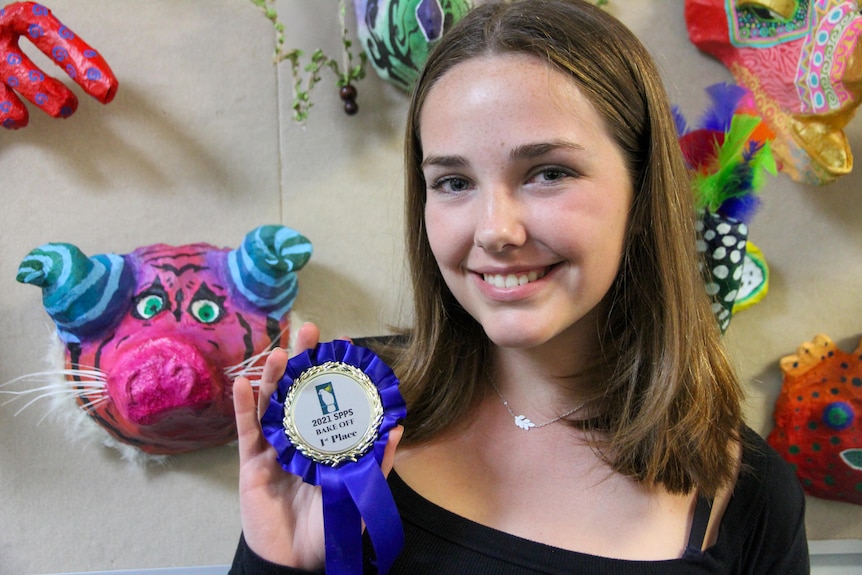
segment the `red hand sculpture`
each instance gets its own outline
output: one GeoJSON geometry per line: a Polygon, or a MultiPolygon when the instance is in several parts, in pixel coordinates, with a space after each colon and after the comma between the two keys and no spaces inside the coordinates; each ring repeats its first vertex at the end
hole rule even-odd
{"type": "Polygon", "coordinates": [[[17,2],[0,9],[0,124],[7,129],[25,128],[29,119],[27,108],[15,93],[20,94],[51,116],[64,118],[70,116],[77,108],[77,97],[59,81],[45,74],[19,49],[19,37],[25,36],[60,67],[90,95],[105,104],[112,100],[118,88],[118,82],[105,60],[93,49],[54,17],[48,8],[32,2],[17,2]]]}

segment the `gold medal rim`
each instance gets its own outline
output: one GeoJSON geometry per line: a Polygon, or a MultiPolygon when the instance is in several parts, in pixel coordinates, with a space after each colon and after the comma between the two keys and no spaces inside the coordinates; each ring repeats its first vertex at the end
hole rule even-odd
{"type": "Polygon", "coordinates": [[[372,447],[378,436],[378,432],[382,424],[384,412],[381,396],[375,384],[365,372],[353,365],[342,362],[329,361],[306,369],[294,381],[287,393],[284,404],[284,413],[283,426],[290,441],[301,454],[315,462],[334,467],[346,461],[356,462],[372,447]],[[363,436],[354,446],[346,450],[334,453],[321,451],[306,441],[299,432],[292,415],[292,409],[297,396],[312,380],[327,373],[333,373],[343,375],[357,383],[365,392],[371,406],[370,423],[363,436]]]}

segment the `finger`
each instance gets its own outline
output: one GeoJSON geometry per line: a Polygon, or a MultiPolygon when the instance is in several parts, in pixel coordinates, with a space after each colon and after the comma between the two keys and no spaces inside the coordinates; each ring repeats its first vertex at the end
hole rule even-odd
{"type": "Polygon", "coordinates": [[[27,3],[17,3],[6,8],[0,19],[0,32],[6,35],[26,37],[62,69],[89,94],[102,103],[109,103],[116,93],[118,86],[117,80],[104,58],[95,50],[64,25],[44,6],[27,3]]]}
{"type": "Polygon", "coordinates": [[[381,469],[383,472],[384,476],[388,476],[394,466],[395,456],[398,444],[399,444],[403,434],[404,429],[402,425],[398,425],[389,431],[389,436],[388,440],[381,463],[381,469]]]}
{"type": "MultiPolygon", "coordinates": [[[[275,391],[278,384],[285,372],[288,356],[284,350],[277,348],[268,355],[264,368],[263,374],[259,382],[258,395],[258,405],[261,414],[268,407],[270,398],[275,391]]],[[[319,338],[319,330],[314,323],[305,323],[299,330],[294,350],[295,354],[301,353],[317,345],[319,338]]]]}
{"type": "Polygon", "coordinates": [[[0,81],[0,125],[8,129],[19,129],[27,126],[29,119],[29,114],[26,107],[12,90],[0,81]]]}
{"type": "Polygon", "coordinates": [[[233,385],[233,397],[239,449],[240,462],[247,461],[260,452],[261,446],[262,433],[256,409],[253,390],[247,378],[238,376],[233,385]]]}
{"type": "Polygon", "coordinates": [[[320,331],[316,324],[309,322],[302,325],[297,335],[297,339],[292,354],[297,355],[307,350],[315,347],[319,343],[320,331]]]}
{"type": "Polygon", "coordinates": [[[283,377],[288,359],[288,354],[282,348],[275,348],[267,357],[259,384],[258,389],[258,408],[261,415],[268,407],[270,398],[275,391],[279,381],[283,377]]]}
{"type": "Polygon", "coordinates": [[[22,52],[15,47],[7,47],[0,60],[0,73],[4,82],[51,117],[67,117],[74,113],[78,105],[77,97],[63,84],[58,80],[46,75],[22,52]]]}

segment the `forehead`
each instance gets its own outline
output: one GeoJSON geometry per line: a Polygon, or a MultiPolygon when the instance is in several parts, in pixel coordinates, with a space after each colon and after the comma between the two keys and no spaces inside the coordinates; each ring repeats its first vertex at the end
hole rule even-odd
{"type": "Polygon", "coordinates": [[[536,90],[556,92],[566,95],[581,91],[574,79],[549,63],[533,55],[522,53],[502,53],[477,56],[458,63],[451,67],[438,78],[429,90],[425,102],[426,107],[429,100],[455,96],[458,101],[468,103],[477,98],[487,99],[517,93],[528,93],[532,96],[536,96],[536,90]],[[497,92],[491,90],[495,88],[506,88],[497,92]]]}
{"type": "Polygon", "coordinates": [[[516,53],[505,53],[471,58],[454,66],[441,76],[429,90],[419,116],[419,130],[423,147],[439,141],[450,141],[459,135],[475,140],[494,135],[508,139],[519,140],[549,137],[585,139],[607,134],[604,120],[573,78],[556,67],[532,55],[516,53]]]}

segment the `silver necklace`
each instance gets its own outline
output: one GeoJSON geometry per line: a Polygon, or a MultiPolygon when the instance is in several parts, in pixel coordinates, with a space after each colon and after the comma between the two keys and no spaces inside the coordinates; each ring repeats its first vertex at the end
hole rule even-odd
{"type": "Polygon", "coordinates": [[[521,429],[528,431],[533,428],[541,428],[561,420],[581,409],[584,405],[583,403],[552,419],[540,424],[536,424],[524,415],[516,415],[505,398],[495,384],[492,381],[491,384],[502,403],[514,420],[515,425],[521,429]]]}

